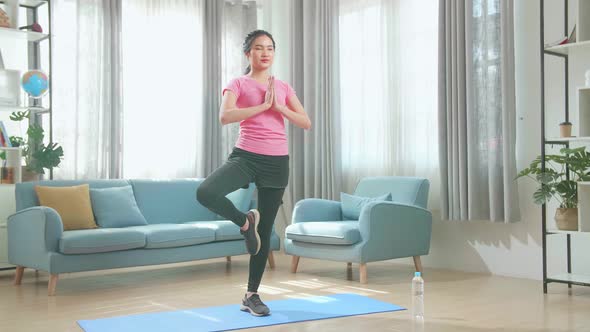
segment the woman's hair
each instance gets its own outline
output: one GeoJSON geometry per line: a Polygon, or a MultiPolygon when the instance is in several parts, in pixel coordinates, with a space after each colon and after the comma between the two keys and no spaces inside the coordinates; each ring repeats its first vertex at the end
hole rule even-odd
{"type": "MultiPolygon", "coordinates": [[[[251,32],[250,32],[246,37],[243,44],[243,53],[246,54],[251,51],[252,44],[254,40],[260,36],[264,35],[270,38],[273,44],[273,49],[276,48],[275,42],[271,34],[268,32],[264,30],[255,30],[251,32]]],[[[248,74],[250,71],[250,66],[249,64],[245,71],[245,74],[248,74]]]]}

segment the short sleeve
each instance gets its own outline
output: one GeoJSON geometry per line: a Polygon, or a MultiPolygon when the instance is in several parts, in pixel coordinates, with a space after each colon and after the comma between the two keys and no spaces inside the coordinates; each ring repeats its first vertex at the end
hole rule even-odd
{"type": "Polygon", "coordinates": [[[297,95],[296,94],[294,90],[289,84],[285,82],[286,90],[286,97],[287,101],[291,96],[297,95]]]}
{"type": "Polygon", "coordinates": [[[229,84],[223,89],[222,93],[222,97],[225,93],[228,90],[234,93],[237,99],[240,95],[240,83],[238,79],[234,79],[229,82],[229,84]]]}

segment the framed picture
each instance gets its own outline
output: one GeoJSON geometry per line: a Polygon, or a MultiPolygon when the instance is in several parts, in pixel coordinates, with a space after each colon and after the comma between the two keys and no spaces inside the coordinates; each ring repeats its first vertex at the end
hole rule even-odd
{"type": "Polygon", "coordinates": [[[9,137],[3,122],[1,120],[0,123],[0,146],[5,147],[12,147],[9,137]]]}
{"type": "Polygon", "coordinates": [[[0,69],[0,106],[20,106],[20,72],[17,70],[4,70],[0,69]]]}

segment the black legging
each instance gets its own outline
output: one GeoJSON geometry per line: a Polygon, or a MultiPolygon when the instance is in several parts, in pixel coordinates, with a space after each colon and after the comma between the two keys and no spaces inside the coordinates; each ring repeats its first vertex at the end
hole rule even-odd
{"type": "Polygon", "coordinates": [[[257,292],[263,275],[270,248],[270,238],[274,221],[281,203],[285,188],[288,182],[289,156],[270,156],[258,154],[235,148],[225,164],[220,167],[207,177],[197,190],[197,200],[203,205],[215,213],[230,220],[241,227],[245,224],[246,214],[238,210],[226,195],[238,189],[246,186],[251,182],[255,182],[258,189],[258,208],[260,215],[260,221],[258,231],[261,241],[261,247],[258,254],[250,256],[248,288],[248,292],[257,292]]]}

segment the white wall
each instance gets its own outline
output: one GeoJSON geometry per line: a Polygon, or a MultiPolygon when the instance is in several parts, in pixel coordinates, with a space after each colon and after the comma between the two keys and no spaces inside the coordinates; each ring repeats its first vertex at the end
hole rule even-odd
{"type": "MultiPolygon", "coordinates": [[[[431,254],[423,259],[423,265],[431,267],[441,267],[467,271],[488,272],[493,274],[538,279],[542,279],[541,212],[540,207],[532,203],[532,195],[536,185],[530,181],[519,181],[519,193],[522,221],[514,224],[503,224],[487,222],[442,222],[439,218],[435,218],[431,248],[431,254]]],[[[540,68],[539,45],[539,4],[537,0],[514,1],[515,12],[516,92],[517,124],[517,169],[521,170],[540,153],[540,68]]],[[[547,86],[547,111],[556,114],[547,118],[547,136],[556,136],[558,132],[557,123],[563,120],[560,112],[563,104],[562,72],[558,61],[545,57],[548,61],[546,82],[547,86]]],[[[552,235],[548,243],[549,274],[566,272],[565,235],[552,235]]],[[[573,273],[590,274],[590,261],[587,253],[590,253],[590,235],[584,240],[574,237],[572,246],[573,258],[573,273]]],[[[564,27],[560,17],[563,6],[561,1],[547,1],[546,13],[551,18],[546,24],[546,41],[559,38],[564,27]],[[547,13],[560,13],[552,16],[547,13]]],[[[572,62],[583,60],[579,65],[570,65],[570,88],[582,85],[585,70],[590,69],[590,51],[571,58],[572,62]]],[[[577,103],[572,92],[570,102],[571,109],[575,110],[577,103]]],[[[554,210],[548,209],[548,221],[552,222],[554,210]]]]}

